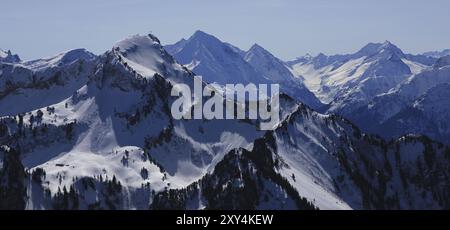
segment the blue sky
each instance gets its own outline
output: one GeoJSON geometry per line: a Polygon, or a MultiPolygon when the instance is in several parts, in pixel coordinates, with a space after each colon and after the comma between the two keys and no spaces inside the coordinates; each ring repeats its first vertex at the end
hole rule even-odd
{"type": "Polygon", "coordinates": [[[134,0],[121,1],[115,0],[79,0],[75,1],[57,0],[0,0],[0,48],[12,50],[26,60],[50,56],[69,49],[82,47],[99,54],[111,48],[116,41],[133,34],[152,32],[165,44],[172,43],[183,37],[187,38],[197,29],[210,33],[243,49],[247,49],[254,43],[258,43],[280,58],[288,60],[307,53],[316,54],[321,51],[328,54],[353,52],[369,42],[381,42],[387,39],[396,44],[405,51],[413,53],[450,48],[450,1],[444,0],[370,0],[281,0],[277,1],[263,0],[229,0],[225,1],[213,0],[174,0],[156,1],[134,0]]]}

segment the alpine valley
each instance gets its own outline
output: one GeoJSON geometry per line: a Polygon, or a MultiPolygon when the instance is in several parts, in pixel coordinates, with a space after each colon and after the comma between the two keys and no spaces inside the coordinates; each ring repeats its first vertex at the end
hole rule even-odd
{"type": "MultiPolygon", "coordinates": [[[[95,210],[106,209],[295,209],[307,210],[326,209],[450,209],[450,57],[447,50],[414,55],[405,53],[391,42],[370,43],[355,53],[329,56],[321,54],[314,57],[307,55],[292,61],[282,61],[256,43],[247,52],[204,32],[197,31],[190,38],[165,46],[152,34],[131,36],[115,44],[111,49],[100,55],[95,55],[84,49],[71,50],[52,57],[29,61],[24,61],[10,51],[0,51],[0,209],[91,209],[95,210]],[[260,120],[175,120],[169,111],[175,98],[171,96],[172,86],[178,83],[191,84],[199,74],[205,83],[214,83],[213,91],[222,91],[227,83],[280,84],[280,121],[269,131],[260,130],[260,120]]],[[[234,101],[234,106],[246,106],[246,101],[234,101]]]]}

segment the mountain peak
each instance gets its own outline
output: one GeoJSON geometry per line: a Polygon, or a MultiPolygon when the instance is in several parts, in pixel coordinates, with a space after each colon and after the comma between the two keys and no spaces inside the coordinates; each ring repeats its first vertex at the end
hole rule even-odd
{"type": "Polygon", "coordinates": [[[256,43],[254,43],[249,50],[265,50],[263,47],[256,43]]]}
{"type": "Polygon", "coordinates": [[[388,41],[385,41],[378,50],[377,55],[380,58],[387,58],[391,60],[401,60],[405,55],[402,50],[395,45],[388,41]]]}
{"type": "Polygon", "coordinates": [[[134,70],[141,75],[145,77],[153,77],[156,72],[162,75],[166,72],[164,69],[166,64],[174,64],[175,60],[167,52],[162,46],[158,38],[151,34],[146,35],[148,36],[138,35],[134,35],[116,43],[113,48],[113,53],[128,67],[134,70]]]}
{"type": "Polygon", "coordinates": [[[146,48],[144,47],[154,46],[158,46],[160,43],[158,39],[154,36],[149,34],[149,36],[145,36],[137,34],[132,36],[131,36],[124,39],[116,43],[113,47],[115,50],[119,50],[124,54],[128,52],[132,52],[136,51],[137,48],[141,47],[146,48]]]}
{"type": "Polygon", "coordinates": [[[80,49],[76,49],[70,50],[62,54],[60,59],[61,63],[65,64],[66,63],[73,62],[73,61],[78,59],[91,60],[95,58],[95,55],[87,50],[83,48],[78,48],[80,49]]]}
{"type": "Polygon", "coordinates": [[[265,56],[269,56],[275,58],[271,53],[261,46],[259,44],[255,43],[255,45],[254,43],[248,51],[247,51],[245,56],[252,55],[250,54],[255,54],[265,56]]]}
{"type": "Polygon", "coordinates": [[[220,40],[218,39],[214,36],[203,31],[199,30],[198,30],[196,31],[195,31],[193,35],[188,39],[191,40],[195,39],[206,40],[211,40],[209,39],[220,40]]]}
{"type": "Polygon", "coordinates": [[[371,55],[377,52],[382,45],[383,44],[377,43],[373,43],[371,42],[366,45],[357,52],[358,53],[363,54],[361,55],[365,56],[371,55]]]}
{"type": "Polygon", "coordinates": [[[212,47],[216,47],[224,45],[224,42],[223,42],[219,39],[216,37],[212,35],[207,33],[200,30],[198,30],[184,43],[189,43],[199,45],[201,44],[205,46],[212,47]]]}
{"type": "Polygon", "coordinates": [[[53,66],[61,66],[69,64],[74,62],[78,60],[82,60],[89,61],[96,59],[96,55],[90,52],[83,48],[78,48],[80,49],[74,49],[63,52],[56,55],[52,57],[34,60],[25,62],[24,64],[33,69],[36,70],[44,69],[53,66]]]}
{"type": "Polygon", "coordinates": [[[209,34],[201,30],[196,30],[193,35],[194,36],[198,36],[209,35],[209,34]]]}
{"type": "Polygon", "coordinates": [[[356,53],[355,53],[357,57],[368,56],[372,56],[381,54],[385,54],[382,56],[389,55],[389,58],[390,57],[394,56],[399,57],[405,56],[402,50],[392,43],[387,40],[382,43],[369,43],[362,48],[356,53]]]}
{"type": "Polygon", "coordinates": [[[114,46],[116,49],[116,47],[123,48],[130,45],[135,44],[133,45],[142,44],[152,44],[156,43],[160,44],[160,43],[159,39],[155,36],[151,34],[149,34],[146,36],[138,34],[136,34],[131,36],[130,36],[116,43],[114,46]]]}
{"type": "Polygon", "coordinates": [[[384,46],[393,46],[393,45],[389,40],[385,40],[382,44],[384,46]]]}
{"type": "Polygon", "coordinates": [[[389,41],[386,40],[386,41],[382,43],[379,49],[381,50],[385,49],[392,50],[399,50],[401,51],[398,47],[389,41]]]}
{"type": "Polygon", "coordinates": [[[11,54],[13,53],[9,50],[7,51],[6,52],[1,49],[0,50],[0,61],[5,62],[13,63],[20,62],[21,62],[21,60],[17,54],[11,54]]]}

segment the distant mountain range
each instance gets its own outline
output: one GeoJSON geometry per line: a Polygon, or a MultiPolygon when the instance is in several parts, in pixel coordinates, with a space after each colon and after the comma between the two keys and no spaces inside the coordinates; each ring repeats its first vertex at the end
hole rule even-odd
{"type": "Polygon", "coordinates": [[[253,45],[248,51],[243,51],[236,47],[227,43],[221,41],[217,38],[202,31],[196,31],[188,40],[183,39],[172,45],[164,46],[167,50],[179,63],[184,65],[197,74],[201,75],[206,82],[224,85],[228,83],[240,83],[244,84],[253,83],[255,84],[264,83],[268,84],[273,83],[279,83],[281,90],[311,106],[316,109],[324,105],[305,86],[302,79],[295,76],[290,69],[288,65],[257,44],[253,45]]]}
{"type": "Polygon", "coordinates": [[[422,98],[428,98],[427,103],[445,105],[448,100],[444,97],[432,96],[434,87],[444,88],[450,82],[449,65],[449,56],[438,57],[434,56],[405,54],[396,46],[389,42],[382,43],[370,43],[354,54],[328,56],[321,54],[315,57],[300,58],[296,61],[288,62],[296,74],[303,77],[307,86],[321,101],[329,106],[326,112],[339,114],[353,121],[366,132],[375,133],[386,138],[397,138],[403,135],[412,133],[417,134],[424,134],[449,145],[450,130],[447,122],[450,118],[450,113],[442,110],[438,113],[437,108],[421,105],[420,101],[424,102],[422,98]]]}
{"type": "MultiPolygon", "coordinates": [[[[390,42],[369,44],[354,54],[306,56],[285,63],[257,44],[245,51],[198,30],[188,39],[183,39],[175,44],[163,46],[157,37],[151,34],[129,36],[98,57],[84,49],[71,50],[49,58],[23,62],[9,51],[0,54],[0,209],[294,209],[450,209],[450,198],[448,193],[450,172],[449,123],[450,56],[427,54],[418,55],[406,54],[390,42]],[[205,83],[215,83],[218,89],[228,83],[280,83],[280,106],[281,120],[271,131],[261,131],[258,120],[174,120],[169,109],[175,98],[170,96],[173,85],[179,83],[192,85],[195,75],[202,75],[205,83]]],[[[236,106],[242,106],[244,102],[236,101],[236,106]]]]}

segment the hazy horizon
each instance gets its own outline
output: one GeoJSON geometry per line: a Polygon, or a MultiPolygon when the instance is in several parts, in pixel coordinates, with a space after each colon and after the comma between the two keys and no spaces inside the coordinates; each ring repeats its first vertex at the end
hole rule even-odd
{"type": "Polygon", "coordinates": [[[28,60],[52,56],[67,50],[78,48],[84,48],[96,54],[100,54],[111,48],[115,42],[134,34],[154,33],[165,44],[171,44],[183,38],[187,38],[197,30],[201,30],[245,50],[256,42],[283,60],[290,60],[308,53],[315,55],[321,52],[327,54],[353,53],[370,42],[382,42],[389,40],[407,53],[421,53],[429,51],[438,51],[450,48],[450,31],[446,30],[450,17],[447,11],[450,2],[442,0],[428,1],[417,0],[413,1],[400,0],[394,2],[385,0],[373,2],[365,2],[353,0],[337,1],[302,1],[286,0],[276,1],[262,0],[238,1],[234,0],[225,2],[196,0],[187,2],[174,0],[163,2],[133,0],[125,2],[106,0],[63,2],[55,0],[43,0],[38,3],[24,0],[1,2],[3,11],[0,17],[2,24],[2,36],[0,36],[0,48],[17,54],[24,60],[28,60]]]}

